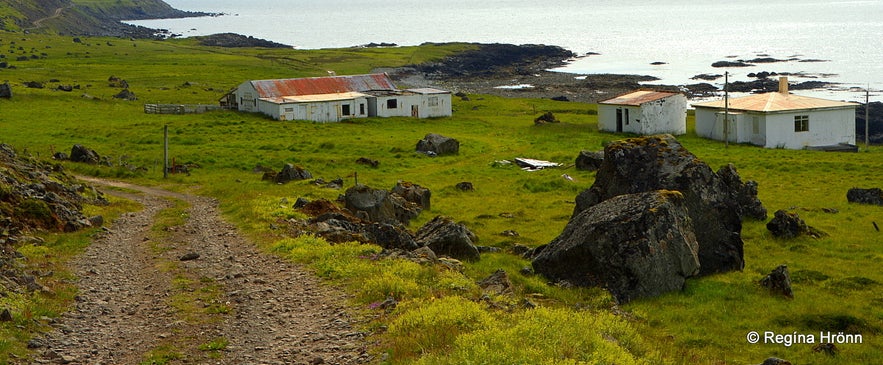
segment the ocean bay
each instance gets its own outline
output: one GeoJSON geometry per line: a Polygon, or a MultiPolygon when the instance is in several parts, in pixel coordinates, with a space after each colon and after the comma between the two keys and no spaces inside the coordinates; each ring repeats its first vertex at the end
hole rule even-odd
{"type": "MultiPolygon", "coordinates": [[[[467,42],[559,45],[580,55],[599,53],[574,60],[560,70],[580,74],[614,73],[650,75],[661,79],[653,83],[677,85],[705,82],[690,79],[697,75],[730,73],[730,80],[748,80],[748,73],[768,72],[789,73],[792,81],[823,81],[840,83],[834,90],[812,91],[813,96],[850,100],[864,100],[864,88],[883,90],[883,48],[878,46],[879,34],[883,34],[883,1],[833,1],[807,0],[796,2],[776,0],[765,2],[742,0],[726,2],[673,0],[658,2],[634,1],[595,1],[588,3],[574,0],[526,1],[493,0],[480,2],[459,0],[437,3],[414,0],[337,0],[321,1],[299,0],[239,2],[234,1],[166,0],[171,6],[184,10],[224,13],[215,17],[134,21],[129,23],[171,31],[185,37],[227,32],[233,32],[291,45],[299,49],[333,48],[383,42],[414,46],[426,42],[467,42]],[[714,68],[712,62],[752,59],[773,58],[782,62],[758,63],[750,67],[714,68]]],[[[718,78],[710,83],[720,85],[724,78],[718,78]]]]}

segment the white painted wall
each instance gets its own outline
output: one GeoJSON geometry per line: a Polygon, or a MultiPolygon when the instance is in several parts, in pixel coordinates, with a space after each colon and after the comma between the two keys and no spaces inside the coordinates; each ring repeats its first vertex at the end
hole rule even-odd
{"type": "Polygon", "coordinates": [[[346,119],[357,118],[364,118],[368,116],[368,112],[367,99],[363,97],[353,99],[313,102],[286,103],[278,104],[267,101],[259,100],[259,111],[269,116],[274,119],[285,121],[292,120],[305,120],[317,122],[338,122],[346,119]],[[349,115],[344,115],[343,110],[345,105],[349,106],[349,115]]]}
{"type": "Polygon", "coordinates": [[[237,88],[236,95],[236,100],[238,104],[238,111],[256,112],[259,111],[257,104],[258,104],[258,95],[257,91],[250,82],[244,82],[237,88]]]}
{"type": "Polygon", "coordinates": [[[642,104],[640,110],[640,116],[635,121],[639,126],[640,134],[646,135],[665,134],[681,135],[686,134],[686,109],[687,101],[684,95],[677,94],[669,97],[642,104]]]}
{"type": "MultiPolygon", "coordinates": [[[[830,110],[810,110],[794,112],[772,113],[735,113],[731,114],[729,141],[739,143],[749,143],[770,148],[802,149],[811,146],[824,146],[842,143],[855,144],[855,108],[843,108],[830,110]],[[795,115],[809,115],[809,130],[805,132],[795,132],[794,119],[795,115]],[[758,133],[754,133],[754,120],[756,116],[758,125],[758,133]]],[[[723,113],[717,109],[707,108],[696,108],[695,115],[697,136],[723,141],[723,113]]]]}
{"type": "Polygon", "coordinates": [[[600,131],[617,132],[617,110],[621,108],[623,116],[622,132],[644,135],[648,135],[669,133],[675,135],[682,135],[686,133],[686,98],[682,95],[675,95],[662,99],[645,103],[640,106],[632,106],[605,104],[598,104],[598,126],[600,131]]]}

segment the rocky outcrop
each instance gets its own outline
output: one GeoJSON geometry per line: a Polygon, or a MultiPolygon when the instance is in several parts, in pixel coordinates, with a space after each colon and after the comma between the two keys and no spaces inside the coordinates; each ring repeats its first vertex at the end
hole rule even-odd
{"type": "Polygon", "coordinates": [[[343,198],[346,208],[358,217],[361,213],[369,220],[373,222],[384,223],[400,223],[405,225],[409,224],[410,220],[417,217],[422,210],[418,204],[408,201],[404,198],[398,195],[382,189],[375,189],[360,184],[347,189],[343,198]]]}
{"type": "Polygon", "coordinates": [[[92,226],[92,222],[102,222],[98,219],[88,219],[82,212],[82,204],[86,202],[97,204],[107,204],[102,195],[93,189],[88,189],[63,172],[62,167],[20,157],[10,145],[0,144],[0,246],[18,242],[21,236],[33,231],[60,231],[69,232],[92,226]],[[85,192],[91,194],[90,198],[84,197],[85,192]]]}
{"type": "Polygon", "coordinates": [[[816,238],[826,236],[826,234],[806,224],[804,220],[800,218],[797,213],[787,212],[783,210],[779,210],[774,213],[774,217],[771,221],[767,223],[766,227],[776,238],[789,239],[804,235],[816,238]]]}
{"type": "Polygon", "coordinates": [[[273,177],[273,181],[278,184],[283,184],[288,182],[293,181],[305,180],[313,178],[313,175],[302,167],[294,165],[289,163],[284,165],[280,172],[273,177]]]}
{"type": "Polygon", "coordinates": [[[0,98],[11,99],[12,97],[12,93],[11,88],[8,82],[3,82],[5,83],[0,84],[0,98]]]}
{"type": "Polygon", "coordinates": [[[621,304],[637,298],[655,296],[666,292],[681,290],[687,278],[696,275],[700,271],[699,246],[688,210],[689,206],[687,200],[679,191],[653,191],[616,196],[580,211],[568,224],[561,235],[548,244],[534,259],[532,264],[535,271],[554,281],[561,281],[580,286],[598,286],[607,288],[621,304]]]}
{"type": "Polygon", "coordinates": [[[455,139],[437,134],[430,133],[417,143],[416,150],[419,152],[436,155],[453,155],[459,153],[459,142],[455,139]]]}
{"type": "Polygon", "coordinates": [[[93,150],[78,144],[76,144],[72,147],[69,159],[73,162],[77,162],[91,164],[99,164],[101,160],[100,156],[97,152],[93,150]]]}
{"type": "Polygon", "coordinates": [[[292,46],[253,37],[232,33],[221,33],[212,35],[193,37],[198,41],[200,45],[209,46],[231,48],[256,47],[267,48],[292,48],[292,46]]]}
{"type": "Polygon", "coordinates": [[[883,206],[883,189],[877,188],[871,188],[867,189],[859,188],[852,188],[847,193],[847,198],[848,202],[853,203],[876,205],[883,206]]]}
{"type": "Polygon", "coordinates": [[[621,195],[658,190],[671,190],[681,192],[689,215],[694,226],[700,228],[695,233],[699,246],[700,275],[743,269],[743,242],[741,238],[742,218],[748,216],[759,216],[763,205],[752,193],[757,191],[756,184],[752,182],[742,184],[737,172],[729,165],[717,173],[687,150],[672,135],[657,135],[623,140],[609,143],[604,150],[604,160],[591,187],[578,195],[573,216],[577,217],[581,212],[610,198],[621,195]]]}
{"type": "Polygon", "coordinates": [[[418,205],[424,210],[429,210],[431,203],[431,192],[429,189],[413,183],[403,181],[399,181],[391,190],[391,192],[404,198],[406,201],[414,203],[418,205]]]}
{"type": "Polygon", "coordinates": [[[475,44],[475,49],[455,54],[440,61],[421,64],[414,67],[434,79],[446,79],[462,77],[480,77],[503,73],[509,74],[531,74],[536,70],[544,70],[557,67],[565,64],[567,60],[576,55],[572,52],[558,46],[536,45],[484,44],[475,44]]]}
{"type": "Polygon", "coordinates": [[[793,300],[794,294],[791,285],[790,275],[786,265],[780,265],[769,274],[760,280],[760,285],[769,289],[773,293],[782,295],[793,300]]]}
{"type": "Polygon", "coordinates": [[[429,248],[438,255],[444,255],[460,260],[475,261],[480,258],[480,253],[478,249],[474,244],[479,238],[464,225],[454,222],[450,217],[439,216],[428,222],[417,231],[415,238],[418,244],[429,248]]]}
{"type": "Polygon", "coordinates": [[[547,112],[539,116],[534,119],[534,124],[537,125],[542,125],[552,123],[560,123],[560,119],[559,121],[552,112],[547,112]]]}
{"type": "Polygon", "coordinates": [[[603,151],[594,152],[592,151],[585,151],[580,151],[580,152],[575,161],[575,167],[577,170],[588,171],[597,171],[600,167],[604,159],[604,155],[603,151]]]}

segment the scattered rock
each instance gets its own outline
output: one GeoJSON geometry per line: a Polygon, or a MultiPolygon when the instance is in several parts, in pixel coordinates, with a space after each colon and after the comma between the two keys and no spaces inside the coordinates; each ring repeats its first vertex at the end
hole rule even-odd
{"type": "Polygon", "coordinates": [[[273,176],[273,181],[278,184],[284,184],[293,181],[310,179],[313,177],[311,173],[303,168],[304,167],[294,165],[289,163],[284,166],[281,171],[273,176]]]}
{"type": "Polygon", "coordinates": [[[875,205],[883,206],[883,189],[877,188],[871,188],[867,189],[859,188],[852,188],[847,193],[847,200],[852,203],[875,205]]]}
{"type": "Polygon", "coordinates": [[[699,245],[700,275],[743,269],[743,242],[741,238],[742,218],[739,213],[758,211],[762,205],[756,197],[751,195],[753,183],[742,185],[736,171],[729,166],[716,173],[707,165],[687,150],[672,135],[656,135],[612,142],[605,147],[603,161],[592,186],[578,195],[573,216],[577,216],[584,210],[605,200],[618,195],[658,190],[672,190],[681,192],[684,196],[687,210],[694,227],[702,227],[694,232],[699,245]],[[745,207],[748,202],[753,208],[745,207]]]}
{"type": "Polygon", "coordinates": [[[422,209],[415,203],[406,200],[400,196],[381,189],[374,189],[364,185],[356,185],[346,190],[344,197],[345,207],[356,215],[359,212],[364,212],[370,221],[382,223],[400,223],[405,225],[409,224],[410,220],[417,217],[422,209]]]}
{"type": "Polygon", "coordinates": [[[366,165],[376,169],[379,165],[379,161],[363,157],[360,158],[356,160],[357,165],[358,164],[366,165]]]}
{"type": "Polygon", "coordinates": [[[400,249],[409,251],[416,250],[420,248],[412,235],[400,226],[382,223],[373,223],[364,226],[363,230],[366,237],[369,241],[378,245],[386,249],[400,249]]]}
{"type": "Polygon", "coordinates": [[[459,190],[464,191],[474,191],[474,187],[472,183],[470,182],[459,182],[461,183],[457,183],[455,187],[459,190]]]}
{"type": "Polygon", "coordinates": [[[754,66],[753,64],[741,61],[719,61],[718,62],[714,62],[711,66],[716,68],[733,67],[747,67],[754,66]]]}
{"type": "Polygon", "coordinates": [[[303,197],[299,197],[295,202],[293,206],[294,209],[299,209],[304,208],[307,204],[311,203],[309,199],[303,197]]]}
{"type": "Polygon", "coordinates": [[[576,159],[575,163],[575,167],[577,170],[588,171],[597,171],[600,167],[603,162],[604,158],[604,152],[602,151],[595,152],[582,150],[579,154],[576,159]]]}
{"type": "Polygon", "coordinates": [[[69,159],[68,155],[66,153],[62,152],[57,152],[51,157],[55,160],[64,161],[69,159]]]}
{"type": "Polygon", "coordinates": [[[474,244],[477,240],[476,235],[463,225],[455,222],[450,218],[442,216],[438,216],[424,225],[416,232],[415,239],[419,245],[428,247],[438,255],[445,255],[459,260],[476,261],[480,259],[480,254],[478,249],[474,244]]]}
{"type": "Polygon", "coordinates": [[[694,80],[713,81],[723,77],[723,75],[717,74],[701,74],[694,76],[690,79],[694,80]]]}
{"type": "Polygon", "coordinates": [[[556,118],[552,112],[547,112],[534,119],[534,124],[537,125],[542,125],[552,123],[560,123],[560,121],[556,118]]]}
{"type": "Polygon", "coordinates": [[[793,299],[794,297],[791,285],[790,275],[786,265],[780,265],[769,274],[760,280],[760,284],[774,293],[783,295],[788,298],[793,299]]]}
{"type": "Polygon", "coordinates": [[[566,96],[561,95],[563,96],[558,96],[552,97],[549,99],[556,101],[568,102],[571,100],[566,96]]]}
{"type": "Polygon", "coordinates": [[[814,228],[809,226],[801,219],[797,213],[793,213],[779,210],[774,213],[774,217],[766,226],[769,231],[776,237],[784,239],[789,239],[804,235],[810,236],[816,238],[826,236],[826,234],[814,228]]]}
{"type": "Polygon", "coordinates": [[[8,82],[3,82],[5,83],[0,84],[0,98],[11,99],[12,95],[11,87],[8,83],[8,82]]]}
{"type": "Polygon", "coordinates": [[[75,144],[71,150],[70,157],[70,161],[91,164],[98,164],[101,160],[100,156],[93,150],[83,146],[79,144],[75,144]]]}
{"type": "Polygon", "coordinates": [[[424,210],[430,210],[431,191],[427,188],[422,187],[419,185],[408,182],[400,181],[391,189],[392,193],[397,194],[406,200],[417,204],[424,210]]]}
{"type": "Polygon", "coordinates": [[[178,259],[181,261],[189,261],[198,259],[200,256],[200,254],[194,252],[190,252],[183,255],[178,259]]]}
{"type": "MultiPolygon", "coordinates": [[[[836,356],[839,351],[835,344],[831,343],[820,343],[813,346],[812,351],[815,353],[821,353],[825,354],[829,356],[836,356]]],[[[790,363],[786,362],[786,365],[790,365],[790,363]]],[[[765,363],[761,365],[767,365],[765,363]]]]}
{"type": "Polygon", "coordinates": [[[108,86],[110,87],[114,87],[119,88],[128,89],[129,85],[127,81],[115,76],[110,76],[108,79],[108,86]]]}
{"type": "Polygon", "coordinates": [[[72,92],[74,88],[73,86],[69,85],[58,85],[56,89],[57,90],[67,92],[72,92]]]}
{"type": "Polygon", "coordinates": [[[764,360],[764,362],[758,365],[792,365],[791,362],[778,358],[772,357],[764,360]]]}
{"type": "Polygon", "coordinates": [[[127,89],[123,89],[123,90],[113,96],[113,98],[126,100],[130,101],[134,101],[138,99],[137,98],[134,93],[130,91],[127,89]]]}
{"type": "Polygon", "coordinates": [[[482,289],[485,294],[494,295],[508,295],[513,293],[512,284],[507,273],[503,269],[499,269],[488,277],[478,282],[478,286],[482,289]]]}
{"type": "Polygon", "coordinates": [[[425,136],[422,140],[417,143],[416,150],[419,152],[428,153],[430,152],[436,155],[444,155],[459,154],[459,142],[455,139],[436,134],[430,133],[425,136]]]}
{"type": "Polygon", "coordinates": [[[13,320],[13,318],[8,308],[4,308],[2,312],[0,312],[0,322],[9,322],[13,320]]]}
{"type": "Polygon", "coordinates": [[[699,246],[688,211],[690,202],[680,192],[660,190],[656,191],[615,196],[579,212],[567,225],[564,232],[546,246],[531,262],[535,271],[554,281],[565,281],[577,286],[599,286],[608,289],[620,303],[643,297],[650,297],[682,289],[686,279],[699,273],[700,269],[699,246]]]}
{"type": "Polygon", "coordinates": [[[24,83],[24,86],[28,88],[33,88],[40,89],[44,88],[44,84],[40,82],[34,81],[29,81],[24,83]]]}

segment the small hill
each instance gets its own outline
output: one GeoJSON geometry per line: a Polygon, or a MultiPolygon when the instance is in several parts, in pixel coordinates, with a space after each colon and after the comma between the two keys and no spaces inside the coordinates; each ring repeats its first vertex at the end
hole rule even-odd
{"type": "Polygon", "coordinates": [[[161,0],[130,0],[106,1],[72,0],[18,0],[0,3],[0,30],[19,32],[19,31],[53,33],[65,35],[86,36],[111,36],[145,38],[155,38],[156,30],[121,23],[120,20],[130,20],[160,18],[174,18],[211,15],[206,13],[187,12],[175,9],[161,0]]]}

